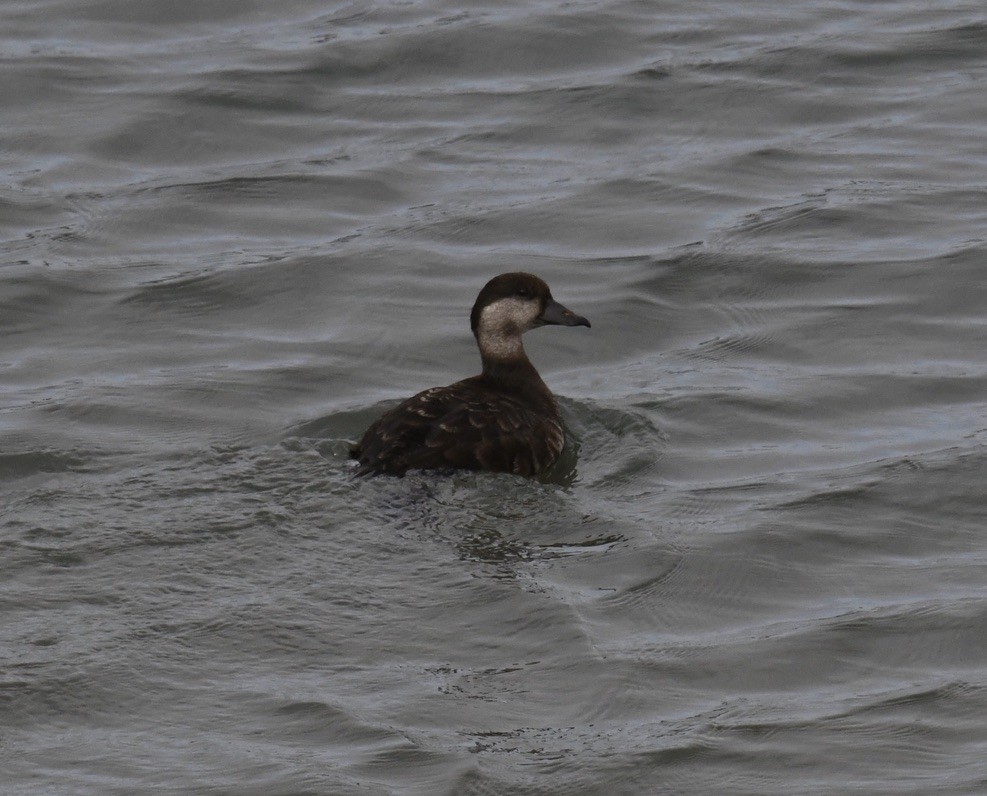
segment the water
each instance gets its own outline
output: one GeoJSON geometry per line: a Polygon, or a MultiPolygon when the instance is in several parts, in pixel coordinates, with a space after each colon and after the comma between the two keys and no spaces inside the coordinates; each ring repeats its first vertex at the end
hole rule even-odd
{"type": "Polygon", "coordinates": [[[651,794],[978,794],[987,790],[987,602],[983,587],[987,550],[987,316],[984,311],[987,13],[974,2],[485,3],[156,3],[25,0],[0,7],[0,440],[0,766],[3,794],[651,794]],[[594,328],[535,330],[527,349],[560,399],[572,439],[566,471],[549,483],[480,474],[353,480],[345,450],[393,400],[477,371],[467,315],[478,288],[494,273],[533,270],[594,328]]]}

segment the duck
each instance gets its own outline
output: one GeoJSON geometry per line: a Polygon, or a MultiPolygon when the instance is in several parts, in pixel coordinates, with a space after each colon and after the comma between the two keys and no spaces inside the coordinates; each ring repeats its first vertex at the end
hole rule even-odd
{"type": "Polygon", "coordinates": [[[470,321],[482,363],[482,373],[445,386],[433,387],[418,393],[385,413],[368,428],[351,454],[358,462],[359,475],[404,475],[410,470],[470,470],[536,476],[548,470],[563,451],[565,434],[557,401],[526,354],[521,338],[526,331],[547,325],[591,327],[590,321],[555,301],[546,282],[530,273],[510,272],[493,277],[481,289],[471,310],[470,321]]]}

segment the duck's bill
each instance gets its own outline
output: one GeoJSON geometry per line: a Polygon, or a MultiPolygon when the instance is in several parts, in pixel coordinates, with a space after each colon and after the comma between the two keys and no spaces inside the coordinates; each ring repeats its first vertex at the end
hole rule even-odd
{"type": "Polygon", "coordinates": [[[544,324],[571,326],[582,326],[591,327],[589,320],[584,317],[577,315],[559,303],[553,300],[549,300],[539,319],[544,324]]]}

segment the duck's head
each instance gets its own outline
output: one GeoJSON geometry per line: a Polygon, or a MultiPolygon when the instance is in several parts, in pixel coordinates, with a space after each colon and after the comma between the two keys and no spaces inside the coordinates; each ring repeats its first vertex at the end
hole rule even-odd
{"type": "Polygon", "coordinates": [[[548,285],[538,277],[524,272],[513,272],[499,275],[490,280],[479,293],[471,313],[471,327],[481,346],[484,340],[519,338],[522,333],[542,325],[592,326],[587,319],[574,313],[553,299],[548,285]]]}

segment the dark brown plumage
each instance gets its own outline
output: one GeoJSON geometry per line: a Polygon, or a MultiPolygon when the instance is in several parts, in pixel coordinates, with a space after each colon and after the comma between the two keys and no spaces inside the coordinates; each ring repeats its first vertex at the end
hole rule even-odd
{"type": "Polygon", "coordinates": [[[528,476],[545,471],[558,457],[564,445],[564,432],[556,401],[525,353],[520,336],[527,330],[546,324],[591,326],[588,321],[555,302],[545,281],[527,273],[507,273],[490,280],[479,294],[471,314],[471,326],[481,353],[483,373],[447,386],[428,389],[403,402],[369,426],[353,456],[360,461],[360,473],[404,474],[408,469],[463,469],[513,473],[528,476]]]}

